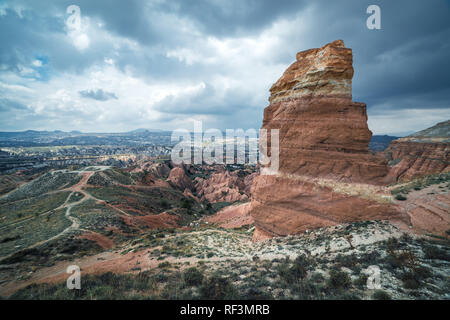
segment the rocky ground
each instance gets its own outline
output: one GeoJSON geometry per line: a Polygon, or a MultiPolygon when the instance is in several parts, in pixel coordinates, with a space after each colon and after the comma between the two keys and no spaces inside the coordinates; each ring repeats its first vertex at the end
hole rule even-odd
{"type": "MultiPolygon", "coordinates": [[[[182,183],[185,178],[194,180],[201,175],[205,181],[226,178],[221,190],[238,177],[252,177],[251,169],[227,174],[206,168],[184,168],[178,179],[170,179],[172,170],[161,162],[123,170],[106,167],[90,167],[79,170],[60,170],[47,173],[0,198],[0,208],[5,209],[0,226],[3,231],[0,243],[0,294],[3,298],[20,299],[136,299],[223,299],[450,299],[449,269],[450,249],[447,225],[449,188],[447,175],[437,175],[390,187],[392,201],[408,213],[414,223],[412,229],[383,220],[347,223],[305,231],[301,234],[254,242],[254,221],[248,213],[251,202],[229,206],[228,202],[202,202],[195,188],[188,195],[182,183]],[[76,292],[66,289],[67,269],[68,265],[79,265],[82,273],[82,289],[76,292]],[[380,289],[367,288],[367,281],[375,269],[380,270],[380,289]],[[433,236],[429,229],[434,226],[441,228],[433,236]],[[422,232],[416,227],[428,223],[422,232]],[[223,205],[227,207],[215,214],[223,205]]],[[[357,192],[348,188],[339,192],[357,192]]]]}
{"type": "Polygon", "coordinates": [[[29,279],[18,281],[2,286],[1,294],[13,298],[78,298],[85,299],[108,298],[185,298],[190,299],[215,298],[303,299],[450,299],[450,282],[448,278],[450,259],[449,241],[441,239],[421,238],[401,231],[393,225],[385,221],[368,221],[315,230],[302,235],[278,238],[256,243],[251,241],[253,229],[226,230],[209,227],[190,231],[160,232],[149,233],[118,248],[109,250],[94,256],[80,258],[70,262],[61,262],[51,267],[30,273],[29,279]],[[65,289],[66,267],[70,264],[80,265],[83,274],[82,291],[75,293],[65,289]],[[370,289],[366,286],[374,266],[380,270],[380,289],[370,289]],[[15,291],[35,282],[49,282],[53,284],[40,284],[15,291]]]}

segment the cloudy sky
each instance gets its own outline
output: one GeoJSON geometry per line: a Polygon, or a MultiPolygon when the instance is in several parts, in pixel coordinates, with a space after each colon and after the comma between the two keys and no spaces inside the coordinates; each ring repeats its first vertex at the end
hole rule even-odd
{"type": "Polygon", "coordinates": [[[295,59],[296,52],[323,45],[337,39],[343,39],[347,47],[352,48],[354,57],[353,100],[367,103],[370,128],[374,134],[404,134],[422,129],[450,118],[450,0],[417,1],[341,0],[324,1],[280,0],[274,1],[252,0],[165,0],[143,1],[132,0],[8,1],[0,0],[0,131],[39,130],[79,130],[91,132],[119,132],[142,128],[164,129],[189,128],[193,120],[202,120],[206,128],[257,128],[261,126],[263,110],[268,104],[269,88],[295,59]],[[381,30],[370,30],[366,27],[367,7],[376,3],[381,9],[381,30]],[[80,20],[75,19],[77,11],[67,10],[71,4],[80,7],[80,20]]]}

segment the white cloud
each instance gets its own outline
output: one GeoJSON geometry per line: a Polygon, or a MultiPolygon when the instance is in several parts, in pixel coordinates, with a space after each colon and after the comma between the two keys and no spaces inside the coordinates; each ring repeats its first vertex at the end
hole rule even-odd
{"type": "MultiPolygon", "coordinates": [[[[23,48],[17,55],[4,50],[18,62],[0,61],[0,93],[3,98],[17,101],[28,107],[32,115],[27,125],[31,128],[36,128],[33,115],[49,121],[43,125],[55,125],[88,131],[99,130],[107,131],[128,130],[138,127],[149,127],[168,129],[184,125],[188,120],[201,119],[208,125],[221,127],[256,127],[260,126],[270,87],[294,60],[296,52],[325,44],[342,36],[348,46],[359,45],[359,51],[354,47],[355,74],[354,91],[363,96],[370,94],[375,102],[380,94],[384,83],[387,91],[394,81],[383,81],[397,72],[399,79],[405,79],[405,73],[418,70],[415,65],[405,62],[404,56],[415,50],[416,43],[403,49],[389,48],[372,53],[362,52],[366,45],[372,43],[372,37],[365,42],[362,35],[366,31],[364,19],[360,20],[363,29],[358,29],[358,15],[344,6],[331,3],[326,5],[331,10],[324,10],[324,5],[313,2],[299,11],[276,15],[255,27],[255,17],[251,15],[257,4],[252,7],[239,1],[232,3],[218,1],[215,5],[226,17],[215,25],[208,18],[204,24],[195,8],[183,8],[179,11],[167,9],[181,4],[164,5],[153,2],[129,8],[134,16],[120,16],[121,10],[112,11],[98,10],[99,6],[80,2],[80,23],[68,23],[67,18],[75,12],[67,13],[58,3],[44,10],[38,10],[39,5],[27,2],[35,16],[24,11],[19,26],[45,25],[47,33],[34,32],[47,35],[35,43],[36,49],[25,52],[30,39],[22,29],[24,40],[11,47],[23,48]],[[100,90],[118,98],[98,100],[85,98],[79,93],[100,90]],[[59,19],[67,21],[64,30],[53,30],[59,19]],[[372,61],[372,69],[367,64],[360,63],[363,59],[372,61]],[[36,54],[47,57],[43,60],[36,59],[36,54]],[[254,20],[245,20],[248,15],[254,20]]],[[[446,109],[438,109],[434,95],[434,106],[410,102],[402,98],[403,105],[395,104],[397,108],[411,108],[406,111],[384,111],[387,106],[371,105],[369,111],[369,124],[374,133],[391,133],[421,129],[435,121],[441,121],[446,109]]],[[[398,94],[398,86],[386,94],[388,103],[394,104],[393,96],[398,94]]],[[[6,13],[5,6],[0,4],[0,17],[6,13]]],[[[421,99],[427,103],[433,99],[421,99]]]]}
{"type": "Polygon", "coordinates": [[[439,122],[440,122],[449,118],[449,109],[403,109],[399,110],[393,109],[391,110],[384,110],[383,113],[371,114],[369,109],[368,116],[368,124],[374,135],[375,134],[383,134],[403,136],[415,132],[419,131],[432,126],[439,122]]]}
{"type": "Polygon", "coordinates": [[[38,67],[42,67],[43,64],[42,61],[38,60],[35,60],[32,62],[33,66],[38,67]]]}

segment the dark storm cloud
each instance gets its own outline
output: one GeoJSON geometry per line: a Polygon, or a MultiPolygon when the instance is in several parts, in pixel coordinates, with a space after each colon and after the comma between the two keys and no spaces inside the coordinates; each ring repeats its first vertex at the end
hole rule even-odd
{"type": "Polygon", "coordinates": [[[12,111],[16,112],[20,112],[27,109],[27,107],[19,102],[8,99],[6,99],[2,98],[1,100],[0,98],[0,113],[7,112],[5,113],[12,111]]]}
{"type": "Polygon", "coordinates": [[[288,0],[268,1],[252,0],[244,1],[240,0],[218,1],[213,1],[203,0],[190,2],[188,1],[179,0],[166,2],[163,6],[167,10],[176,12],[176,14],[185,16],[194,21],[200,28],[205,35],[212,35],[225,37],[237,34],[245,34],[257,32],[266,27],[280,17],[289,18],[293,17],[296,13],[307,5],[307,1],[296,1],[288,0]]]}
{"type": "Polygon", "coordinates": [[[83,97],[92,99],[100,101],[105,101],[113,99],[118,99],[116,95],[112,92],[102,91],[104,90],[100,89],[95,90],[91,89],[92,90],[85,90],[79,91],[79,94],[83,97]]]}
{"type": "Polygon", "coordinates": [[[155,105],[154,109],[168,114],[189,115],[196,115],[200,114],[207,115],[211,114],[220,116],[227,115],[234,115],[236,111],[240,108],[247,97],[238,90],[225,90],[221,93],[215,88],[208,84],[207,84],[193,92],[179,96],[169,95],[155,105]]]}
{"type": "MultiPolygon", "coordinates": [[[[347,47],[353,48],[355,73],[353,81],[353,100],[366,102],[370,116],[376,117],[390,113],[394,119],[404,110],[417,118],[428,109],[443,115],[449,108],[450,92],[449,62],[450,50],[450,15],[449,2],[444,0],[420,1],[357,0],[343,1],[303,1],[223,0],[119,1],[64,0],[60,1],[13,1],[0,4],[0,70],[14,74],[21,80],[39,55],[48,58],[46,78],[36,79],[41,82],[77,75],[91,80],[91,74],[110,66],[144,84],[183,87],[196,86],[200,83],[206,84],[203,89],[168,94],[152,106],[153,110],[159,113],[158,119],[181,119],[191,116],[208,116],[211,125],[231,125],[239,127],[260,127],[263,109],[267,104],[268,88],[294,59],[297,51],[320,46],[337,39],[343,39],[347,47]],[[76,38],[69,36],[65,25],[66,7],[76,3],[81,9],[82,17],[88,19],[89,29],[86,34],[90,42],[81,50],[76,44],[76,38]],[[366,29],[366,7],[375,3],[381,7],[381,30],[366,29]],[[417,115],[410,110],[417,110],[417,115]]],[[[99,79],[99,91],[74,88],[75,92],[83,97],[116,104],[116,108],[126,108],[126,98],[114,88],[106,87],[99,79]]],[[[26,106],[19,92],[11,91],[1,110],[15,110],[13,94],[17,95],[17,103],[26,106]]],[[[26,86],[34,86],[12,77],[0,78],[1,82],[17,81],[26,86]]],[[[33,127],[33,114],[23,118],[33,127]]],[[[165,128],[165,123],[154,122],[154,125],[165,128]]],[[[409,129],[421,129],[419,122],[409,129]]],[[[58,106],[63,110],[72,110],[66,106],[58,106]]]]}

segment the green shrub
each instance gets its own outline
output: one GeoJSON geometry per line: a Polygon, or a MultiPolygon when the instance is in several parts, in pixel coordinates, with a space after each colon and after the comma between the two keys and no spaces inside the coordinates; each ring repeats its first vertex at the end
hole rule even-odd
{"type": "Polygon", "coordinates": [[[192,203],[190,199],[185,198],[185,199],[182,200],[181,205],[182,208],[189,210],[192,208],[192,203]]]}
{"type": "Polygon", "coordinates": [[[168,262],[166,261],[161,263],[157,266],[160,268],[167,268],[171,266],[172,265],[168,262]]]}
{"type": "Polygon", "coordinates": [[[375,300],[391,300],[391,296],[386,292],[382,290],[377,290],[372,294],[372,298],[375,300]]]}
{"type": "Polygon", "coordinates": [[[333,299],[340,300],[361,300],[361,298],[355,293],[349,292],[345,292],[337,296],[333,297],[333,299]]]}
{"type": "Polygon", "coordinates": [[[435,246],[425,246],[423,250],[425,254],[425,258],[428,259],[435,259],[447,261],[450,261],[450,257],[445,250],[443,250],[435,246]]]}
{"type": "Polygon", "coordinates": [[[170,208],[168,207],[170,206],[167,200],[164,199],[160,201],[160,206],[164,209],[170,208]]]}
{"type": "Polygon", "coordinates": [[[396,200],[403,201],[407,200],[407,198],[401,194],[397,194],[395,198],[396,200]]]}
{"type": "Polygon", "coordinates": [[[189,286],[196,286],[201,285],[203,279],[203,275],[197,268],[193,267],[189,268],[184,272],[184,280],[186,285],[189,286]]]}
{"type": "Polygon", "coordinates": [[[335,270],[331,270],[330,272],[330,276],[328,281],[328,285],[330,288],[339,289],[349,288],[351,285],[351,281],[350,277],[346,272],[335,270]]]}
{"type": "Polygon", "coordinates": [[[200,287],[200,291],[202,299],[222,300],[233,299],[237,299],[238,297],[237,290],[229,280],[222,277],[218,275],[214,275],[204,280],[202,286],[200,287]]]}
{"type": "Polygon", "coordinates": [[[309,266],[309,262],[307,258],[303,255],[299,255],[294,261],[293,265],[291,268],[291,272],[293,276],[297,279],[303,279],[306,277],[308,268],[309,266]]]}
{"type": "Polygon", "coordinates": [[[361,273],[358,278],[354,282],[355,285],[361,287],[365,287],[367,285],[368,275],[361,273]]]}
{"type": "Polygon", "coordinates": [[[407,279],[403,280],[403,287],[406,289],[410,289],[414,290],[420,288],[420,284],[416,279],[412,278],[405,278],[407,279]]]}
{"type": "Polygon", "coordinates": [[[273,296],[269,293],[261,289],[252,287],[251,286],[245,295],[245,299],[252,300],[269,300],[273,299],[273,296]]]}
{"type": "Polygon", "coordinates": [[[278,273],[281,278],[287,283],[291,284],[299,281],[300,280],[305,278],[308,270],[310,266],[311,262],[307,257],[303,255],[299,255],[291,265],[287,260],[278,266],[278,273]]]}

